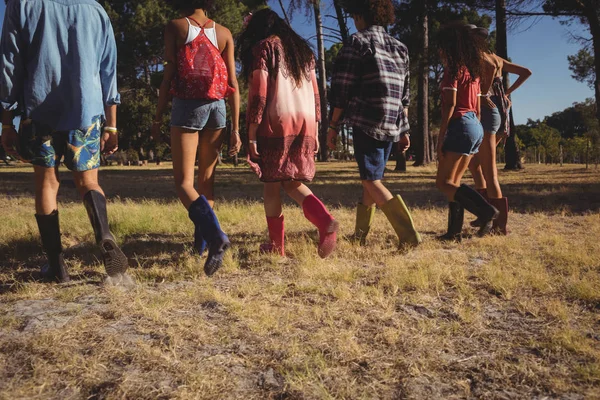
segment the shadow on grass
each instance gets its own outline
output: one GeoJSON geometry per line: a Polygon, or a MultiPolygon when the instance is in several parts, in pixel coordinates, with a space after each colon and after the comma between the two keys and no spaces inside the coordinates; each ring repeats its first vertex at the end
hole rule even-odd
{"type": "MultiPolygon", "coordinates": [[[[548,212],[553,213],[563,211],[575,213],[596,212],[600,210],[600,182],[597,171],[574,167],[538,167],[516,172],[500,172],[500,180],[504,194],[508,197],[511,209],[518,212],[548,212]]],[[[136,201],[148,200],[175,201],[177,198],[170,169],[158,169],[144,170],[133,167],[129,169],[102,169],[100,182],[110,199],[115,197],[136,201]]],[[[309,186],[315,194],[329,204],[353,208],[363,194],[355,164],[332,163],[331,166],[320,164],[315,180],[309,186]]],[[[411,208],[445,207],[446,199],[435,187],[435,177],[432,169],[418,169],[412,168],[407,174],[388,170],[385,179],[386,186],[394,193],[401,194],[411,208]]],[[[244,167],[238,168],[218,168],[215,189],[217,198],[229,201],[262,201],[262,184],[253,173],[244,167]]],[[[20,172],[0,173],[0,195],[33,198],[32,173],[20,172]]],[[[77,191],[63,185],[59,194],[60,201],[80,201],[77,191]]],[[[72,175],[63,171],[60,177],[68,182],[72,175]]],[[[465,177],[464,183],[472,184],[470,177],[465,177]]]]}

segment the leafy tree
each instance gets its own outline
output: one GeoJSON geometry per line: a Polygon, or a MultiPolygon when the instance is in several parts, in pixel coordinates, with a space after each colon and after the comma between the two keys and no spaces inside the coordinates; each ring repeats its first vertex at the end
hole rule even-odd
{"type": "Polygon", "coordinates": [[[569,68],[572,73],[572,77],[577,81],[586,83],[593,88],[596,77],[594,66],[594,57],[587,48],[582,49],[575,55],[568,56],[569,68]]]}

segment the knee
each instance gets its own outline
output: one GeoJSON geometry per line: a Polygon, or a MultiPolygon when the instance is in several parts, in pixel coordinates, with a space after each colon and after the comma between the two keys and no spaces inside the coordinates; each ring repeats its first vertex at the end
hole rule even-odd
{"type": "Polygon", "coordinates": [[[441,191],[443,191],[446,187],[448,185],[448,181],[445,179],[441,178],[437,178],[436,181],[436,187],[441,191]]]}
{"type": "Polygon", "coordinates": [[[301,184],[302,183],[295,181],[283,181],[282,184],[283,188],[286,193],[292,192],[299,188],[301,184]]]}
{"type": "Polygon", "coordinates": [[[179,178],[175,178],[175,186],[178,193],[185,192],[186,192],[191,189],[194,189],[193,181],[189,179],[179,178]]]}

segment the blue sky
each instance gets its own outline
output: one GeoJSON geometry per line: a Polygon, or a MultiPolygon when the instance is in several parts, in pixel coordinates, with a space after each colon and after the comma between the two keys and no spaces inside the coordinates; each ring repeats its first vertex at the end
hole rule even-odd
{"type": "MultiPolygon", "coordinates": [[[[528,25],[524,24],[510,32],[508,37],[509,55],[514,62],[530,68],[533,72],[533,76],[518,90],[513,94],[514,114],[517,123],[525,123],[528,118],[540,119],[554,112],[559,111],[569,106],[574,102],[581,101],[593,96],[593,92],[587,85],[578,82],[571,78],[568,66],[567,55],[574,54],[580,49],[580,45],[571,41],[569,32],[576,31],[583,32],[582,27],[578,26],[566,27],[560,24],[558,20],[547,17],[542,19],[529,30],[523,31],[528,25]]],[[[296,13],[292,19],[292,25],[302,36],[309,37],[314,36],[314,23],[312,17],[307,17],[302,13],[296,13]]],[[[322,14],[326,16],[335,14],[333,7],[330,0],[323,0],[323,7],[322,14]]],[[[281,13],[278,1],[269,0],[270,6],[277,12],[281,13]]],[[[325,26],[335,27],[336,23],[334,19],[325,16],[325,26]]],[[[5,6],[4,2],[0,2],[0,18],[3,19],[5,6]]],[[[283,0],[283,4],[287,5],[289,1],[283,0]]]]}
{"type": "MultiPolygon", "coordinates": [[[[556,111],[560,111],[578,101],[582,101],[593,96],[593,92],[586,84],[580,83],[572,79],[568,66],[567,56],[578,52],[581,46],[570,41],[570,31],[585,34],[581,26],[577,25],[566,27],[560,24],[558,20],[548,17],[541,18],[531,29],[526,30],[533,21],[525,23],[509,32],[508,43],[509,55],[513,62],[526,66],[533,71],[532,77],[520,88],[513,94],[514,114],[516,123],[525,123],[528,118],[540,119],[556,111]]],[[[305,37],[310,37],[314,35],[314,23],[312,17],[305,17],[302,12],[293,16],[292,23],[295,30],[305,37]]],[[[335,11],[330,0],[323,0],[322,15],[334,15],[335,11]]],[[[278,1],[269,0],[269,4],[273,9],[281,14],[281,9],[278,1]]],[[[326,17],[324,25],[333,27],[337,25],[335,20],[326,17]]],[[[284,4],[289,3],[284,0],[284,4]]]]}

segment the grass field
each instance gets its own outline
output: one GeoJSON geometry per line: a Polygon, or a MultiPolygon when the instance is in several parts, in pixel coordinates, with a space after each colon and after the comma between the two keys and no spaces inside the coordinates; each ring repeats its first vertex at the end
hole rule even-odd
{"type": "Polygon", "coordinates": [[[100,180],[109,198],[111,226],[129,259],[138,286],[131,290],[101,286],[103,273],[85,212],[65,172],[60,195],[61,222],[68,265],[75,282],[62,286],[36,282],[38,267],[43,261],[33,211],[33,189],[30,168],[0,167],[0,399],[168,399],[434,399],[447,398],[522,399],[600,399],[600,171],[579,166],[528,166],[524,171],[499,174],[513,209],[509,222],[511,234],[444,244],[434,238],[446,230],[446,202],[434,187],[434,167],[410,168],[407,174],[388,172],[389,187],[404,196],[425,239],[421,247],[404,254],[397,251],[393,231],[380,211],[367,247],[356,247],[343,237],[353,232],[354,206],[361,193],[353,163],[321,164],[312,190],[328,204],[341,224],[340,246],[332,258],[324,261],[316,256],[316,230],[303,218],[301,210],[288,202],[285,207],[289,259],[258,254],[258,246],[267,236],[261,201],[261,184],[246,168],[219,168],[217,182],[217,212],[234,245],[222,270],[209,280],[202,273],[203,259],[191,253],[191,223],[176,199],[169,167],[105,168],[100,180]]]}

